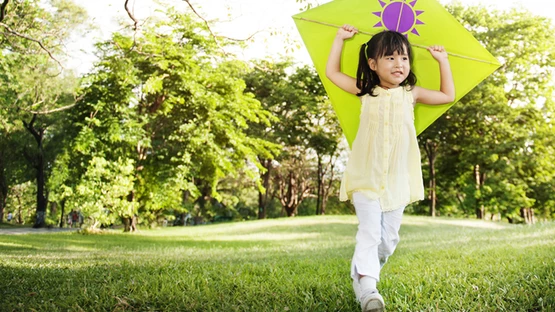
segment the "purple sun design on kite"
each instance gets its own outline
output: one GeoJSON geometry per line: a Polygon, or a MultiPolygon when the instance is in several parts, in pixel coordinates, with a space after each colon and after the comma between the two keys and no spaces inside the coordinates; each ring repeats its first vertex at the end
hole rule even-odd
{"type": "Polygon", "coordinates": [[[416,25],[425,24],[420,20],[417,17],[425,12],[423,11],[413,9],[418,0],[414,0],[409,2],[406,0],[391,0],[389,3],[379,0],[378,1],[383,9],[377,12],[371,12],[375,15],[381,18],[381,21],[374,25],[373,27],[384,27],[390,30],[399,32],[407,36],[409,32],[418,36],[420,35],[416,29],[416,25]]]}

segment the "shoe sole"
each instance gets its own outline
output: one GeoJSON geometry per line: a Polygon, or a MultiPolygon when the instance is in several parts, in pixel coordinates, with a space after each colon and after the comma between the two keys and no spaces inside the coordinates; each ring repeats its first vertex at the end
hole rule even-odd
{"type": "Polygon", "coordinates": [[[368,302],[363,310],[363,312],[381,312],[385,311],[383,303],[379,300],[377,299],[375,300],[371,300],[368,302]]]}

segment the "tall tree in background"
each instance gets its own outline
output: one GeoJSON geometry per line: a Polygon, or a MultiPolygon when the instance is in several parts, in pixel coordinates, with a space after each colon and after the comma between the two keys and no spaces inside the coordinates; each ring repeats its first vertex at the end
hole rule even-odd
{"type": "Polygon", "coordinates": [[[310,169],[309,141],[312,134],[313,124],[317,118],[319,108],[324,100],[325,92],[319,79],[314,71],[306,67],[299,67],[284,82],[286,87],[282,90],[279,111],[280,138],[284,148],[279,166],[276,171],[275,179],[278,190],[277,195],[287,216],[294,216],[298,214],[297,209],[304,199],[308,197],[313,190],[312,176],[310,169]]]}
{"type": "Polygon", "coordinates": [[[259,166],[256,155],[270,155],[273,145],[261,139],[249,137],[245,134],[250,123],[269,124],[270,115],[261,108],[260,103],[244,92],[245,84],[240,78],[246,72],[246,65],[242,62],[226,60],[219,47],[226,41],[215,42],[204,25],[188,15],[169,9],[166,18],[144,26],[139,35],[131,36],[116,33],[111,40],[98,45],[100,60],[83,85],[83,99],[75,108],[74,122],[80,125],[79,133],[71,145],[72,153],[80,159],[82,179],[69,186],[73,191],[67,203],[72,207],[83,207],[97,224],[107,224],[121,218],[127,225],[135,215],[157,217],[155,212],[183,204],[183,193],[187,191],[193,201],[218,198],[217,185],[222,178],[246,170],[253,178],[256,174],[254,168],[248,169],[248,164],[259,166]]]}
{"type": "MultiPolygon", "coordinates": [[[[279,200],[287,216],[296,216],[298,207],[314,190],[322,197],[325,193],[324,180],[325,176],[323,158],[327,156],[332,156],[327,163],[333,162],[333,157],[340,135],[336,123],[331,122],[330,106],[324,89],[319,78],[313,69],[306,66],[295,68],[287,62],[272,64],[268,62],[262,62],[245,78],[248,88],[268,111],[272,112],[278,119],[272,127],[258,132],[262,136],[282,146],[282,153],[274,161],[268,160],[264,162],[267,166],[261,177],[266,191],[259,194],[259,217],[263,219],[265,209],[270,199],[267,194],[273,194],[270,188],[270,181],[274,182],[275,195],[279,200]],[[313,155],[320,158],[320,167],[315,180],[311,166],[313,155]],[[321,182],[314,185],[313,180],[321,182]],[[293,73],[288,74],[289,67],[293,73]]],[[[320,204],[322,199],[318,197],[320,204]]]]}
{"type": "Polygon", "coordinates": [[[324,88],[315,72],[305,67],[299,70],[309,76],[307,85],[311,85],[308,94],[314,97],[317,106],[312,117],[311,115],[312,122],[308,125],[310,132],[308,139],[308,146],[314,153],[316,158],[315,183],[314,189],[316,190],[316,206],[315,215],[324,215],[326,212],[326,207],[330,194],[336,180],[336,167],[339,162],[339,158],[340,154],[343,149],[341,143],[346,142],[343,137],[343,133],[336,115],[326,93],[324,88]]]}
{"type": "Polygon", "coordinates": [[[490,51],[502,61],[502,67],[463,98],[419,137],[421,144],[432,147],[425,149],[429,165],[437,165],[428,169],[432,175],[437,167],[437,176],[430,175],[430,179],[438,179],[438,197],[446,206],[459,205],[468,214],[475,214],[477,218],[485,218],[486,213],[498,214],[513,221],[517,218],[527,219],[523,211],[527,211],[536,206],[534,197],[542,196],[536,186],[543,188],[553,183],[554,172],[539,165],[555,161],[544,145],[548,133],[552,132],[551,127],[553,111],[553,77],[555,40],[552,35],[554,27],[549,20],[516,10],[501,12],[488,10],[482,7],[464,7],[460,5],[452,5],[447,8],[490,51]],[[454,203],[451,198],[457,198],[460,203],[454,203]]]}
{"type": "MultiPolygon", "coordinates": [[[[246,85],[246,91],[254,95],[266,110],[272,112],[275,117],[275,122],[272,122],[271,127],[253,124],[250,128],[249,134],[279,144],[281,141],[279,137],[283,130],[279,120],[280,110],[279,106],[282,102],[282,91],[285,87],[285,82],[287,77],[286,70],[292,64],[288,62],[272,62],[263,60],[254,65],[253,70],[247,73],[244,78],[246,85]]],[[[274,171],[277,167],[276,157],[279,153],[271,155],[259,155],[258,158],[264,169],[260,173],[260,180],[261,188],[258,193],[258,219],[265,219],[267,214],[267,208],[274,197],[275,191],[278,189],[272,184],[273,180],[274,171]]]]}
{"type": "MultiPolygon", "coordinates": [[[[3,2],[1,8],[0,25],[4,30],[0,35],[1,57],[4,69],[9,73],[1,77],[4,82],[1,87],[4,96],[0,104],[3,113],[2,120],[2,141],[10,140],[17,144],[9,144],[9,149],[1,154],[0,166],[9,166],[5,159],[16,159],[16,153],[21,159],[24,154],[34,174],[36,189],[36,210],[35,227],[44,227],[47,203],[45,186],[48,158],[45,141],[52,138],[55,130],[49,128],[55,127],[55,118],[50,115],[69,107],[73,99],[72,92],[75,84],[70,72],[62,74],[62,67],[58,59],[63,53],[63,48],[69,37],[71,31],[77,29],[85,16],[83,9],[75,5],[70,1],[29,1],[3,2]],[[15,133],[20,133],[20,129],[25,129],[34,145],[20,146],[27,139],[20,137],[14,141],[15,133]]],[[[23,180],[12,177],[6,177],[7,170],[0,168],[3,172],[0,176],[1,201],[5,201],[8,181],[23,180]]],[[[3,211],[3,204],[0,204],[0,215],[3,211]]]]}

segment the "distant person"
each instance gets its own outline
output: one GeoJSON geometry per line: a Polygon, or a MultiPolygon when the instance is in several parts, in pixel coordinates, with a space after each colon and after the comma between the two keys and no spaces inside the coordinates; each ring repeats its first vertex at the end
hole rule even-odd
{"type": "Polygon", "coordinates": [[[416,102],[426,104],[444,104],[454,101],[455,91],[447,53],[442,46],[431,46],[426,49],[439,64],[440,80],[440,91],[431,90],[416,86],[416,77],[411,70],[412,54],[410,43],[403,34],[392,31],[384,31],[375,35],[360,48],[356,79],[341,72],[341,54],[345,40],[353,37],[358,31],[354,26],[344,25],[338,31],[332,45],[326,68],[326,76],[338,87],[359,97],[361,102],[360,124],[341,183],[340,201],[352,200],[359,223],[351,269],[354,291],[363,311],[384,311],[385,303],[377,288],[381,269],[400,241],[398,233],[404,209],[409,203],[424,199],[424,190],[420,163],[421,159],[415,130],[413,109],[416,102]]]}
{"type": "Polygon", "coordinates": [[[7,222],[11,222],[13,218],[13,216],[12,212],[9,212],[7,215],[7,222]]]}
{"type": "Polygon", "coordinates": [[[72,211],[72,216],[71,214],[72,222],[72,227],[77,226],[78,226],[79,222],[79,216],[77,212],[78,211],[72,211]]]}

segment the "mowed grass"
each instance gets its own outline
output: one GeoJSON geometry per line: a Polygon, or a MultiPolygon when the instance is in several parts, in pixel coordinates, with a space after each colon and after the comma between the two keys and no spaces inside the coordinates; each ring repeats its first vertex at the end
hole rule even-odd
{"type": "MultiPolygon", "coordinates": [[[[189,227],[175,227],[152,230],[141,230],[137,235],[114,232],[98,235],[67,233],[17,235],[0,235],[0,311],[361,311],[352,291],[349,274],[357,223],[355,216],[320,216],[268,220],[189,227]]],[[[401,230],[401,241],[396,252],[383,269],[379,288],[386,301],[387,311],[555,311],[555,224],[515,225],[470,220],[405,216],[401,230]]]]}

